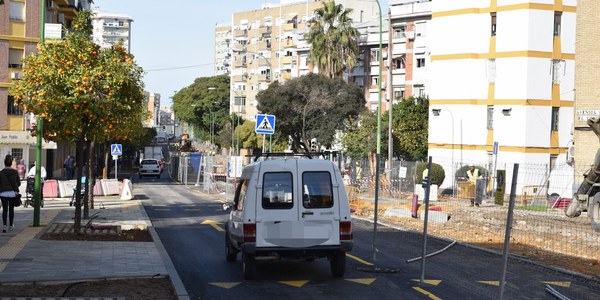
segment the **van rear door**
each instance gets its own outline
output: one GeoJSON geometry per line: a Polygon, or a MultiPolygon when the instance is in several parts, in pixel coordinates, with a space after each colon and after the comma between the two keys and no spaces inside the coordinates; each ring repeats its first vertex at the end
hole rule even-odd
{"type": "Polygon", "coordinates": [[[256,205],[256,247],[297,247],[301,244],[297,243],[303,236],[298,217],[299,196],[297,195],[296,160],[272,160],[260,162],[260,167],[257,190],[256,205]]]}

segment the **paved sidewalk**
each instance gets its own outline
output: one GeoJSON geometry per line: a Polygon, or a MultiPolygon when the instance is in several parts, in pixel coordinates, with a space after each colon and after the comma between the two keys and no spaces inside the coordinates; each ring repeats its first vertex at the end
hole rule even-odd
{"type": "MultiPolygon", "coordinates": [[[[148,226],[155,242],[118,242],[96,241],[55,241],[38,239],[48,226],[54,223],[73,223],[74,207],[69,207],[69,198],[45,199],[45,207],[41,209],[41,227],[30,227],[33,223],[33,208],[15,207],[15,229],[6,233],[0,233],[0,284],[13,282],[28,283],[51,281],[78,281],[88,279],[146,277],[158,275],[168,275],[171,279],[178,295],[183,299],[187,296],[179,278],[170,260],[150,222],[140,202],[136,200],[122,200],[117,196],[95,196],[95,209],[90,211],[90,215],[99,212],[99,216],[93,223],[105,223],[120,224],[123,229],[148,226]]],[[[84,219],[81,224],[85,226],[84,219]]]]}

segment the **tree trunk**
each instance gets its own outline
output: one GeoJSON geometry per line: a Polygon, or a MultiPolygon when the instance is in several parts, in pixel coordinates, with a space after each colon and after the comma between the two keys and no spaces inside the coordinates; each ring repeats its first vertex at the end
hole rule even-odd
{"type": "Polygon", "coordinates": [[[96,144],[92,141],[90,144],[90,152],[89,150],[90,160],[88,174],[89,179],[88,182],[88,191],[89,207],[90,209],[94,209],[94,198],[95,174],[96,169],[95,166],[96,156],[95,154],[96,150],[95,148],[96,144]]]}
{"type": "Polygon", "coordinates": [[[89,197],[91,181],[91,177],[93,166],[93,142],[86,142],[87,148],[87,160],[85,173],[86,175],[86,182],[84,190],[85,190],[84,194],[83,219],[89,219],[89,201],[90,197],[89,197]]]}
{"type": "Polygon", "coordinates": [[[109,161],[110,163],[109,157],[110,159],[110,154],[107,150],[106,152],[106,147],[107,143],[105,143],[103,148],[105,149],[104,154],[104,161],[103,174],[102,178],[105,179],[107,179],[109,174],[108,170],[109,166],[109,161]]]}
{"type": "Polygon", "coordinates": [[[79,139],[76,144],[76,170],[75,168],[76,176],[76,185],[74,193],[75,193],[75,204],[74,227],[74,232],[78,234],[81,232],[81,194],[80,192],[82,184],[81,181],[82,174],[84,161],[84,143],[83,138],[84,134],[83,133],[79,139]]]}

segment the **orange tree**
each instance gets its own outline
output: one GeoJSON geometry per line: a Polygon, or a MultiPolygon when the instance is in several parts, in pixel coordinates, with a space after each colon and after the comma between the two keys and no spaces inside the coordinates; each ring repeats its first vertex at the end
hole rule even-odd
{"type": "MultiPolygon", "coordinates": [[[[27,56],[24,60],[23,79],[16,82],[11,89],[10,93],[22,109],[43,119],[43,138],[53,141],[65,141],[76,145],[77,168],[76,172],[77,182],[76,191],[80,190],[84,152],[84,144],[104,143],[110,141],[126,141],[134,137],[134,132],[141,124],[145,115],[142,76],[142,69],[134,62],[133,57],[119,44],[103,50],[90,39],[92,33],[91,12],[85,11],[79,14],[73,23],[72,30],[67,33],[64,40],[42,44],[38,48],[38,53],[27,56]]],[[[81,223],[81,194],[76,192],[75,228],[78,233],[81,223]]]]}

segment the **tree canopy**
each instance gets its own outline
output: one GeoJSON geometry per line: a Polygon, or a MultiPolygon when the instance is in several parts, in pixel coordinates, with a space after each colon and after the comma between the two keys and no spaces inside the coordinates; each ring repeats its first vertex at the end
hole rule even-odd
{"type": "Polygon", "coordinates": [[[258,103],[257,108],[261,113],[276,115],[276,139],[281,142],[291,139],[291,147],[293,151],[307,150],[306,142],[314,138],[323,146],[330,147],[334,141],[336,130],[345,130],[348,125],[346,121],[350,118],[356,118],[360,112],[364,110],[365,99],[362,91],[353,84],[349,84],[340,79],[333,79],[312,73],[289,81],[284,84],[276,82],[272,83],[267,90],[259,92],[257,96],[258,103]]]}
{"type": "Polygon", "coordinates": [[[429,99],[424,97],[412,98],[413,97],[401,101],[393,107],[393,130],[394,134],[398,140],[398,146],[394,146],[394,154],[402,157],[407,160],[424,160],[427,158],[428,144],[428,119],[429,99]]]}
{"type": "Polygon", "coordinates": [[[320,73],[324,74],[330,78],[337,77],[341,77],[344,71],[352,69],[357,60],[359,52],[358,41],[360,34],[357,29],[352,27],[352,18],[350,18],[351,9],[346,9],[340,4],[336,4],[335,1],[322,0],[323,7],[316,10],[314,17],[310,24],[310,31],[305,35],[310,47],[308,59],[312,63],[318,67],[320,73]]]}
{"type": "Polygon", "coordinates": [[[213,140],[218,144],[228,140],[226,137],[222,138],[216,138],[220,132],[226,129],[230,131],[232,129],[226,125],[231,123],[229,112],[230,78],[226,75],[197,78],[193,83],[177,92],[173,97],[173,110],[180,120],[187,123],[194,128],[194,134],[205,140],[209,140],[212,131],[214,135],[213,140]]]}
{"type": "Polygon", "coordinates": [[[89,39],[92,32],[90,11],[80,12],[74,23],[73,31],[67,34],[64,41],[40,44],[38,53],[27,56],[23,61],[23,79],[15,82],[10,92],[22,109],[44,119],[43,136],[46,140],[74,142],[81,140],[100,142],[115,140],[130,140],[134,135],[134,131],[141,126],[145,111],[143,91],[143,84],[141,80],[142,69],[133,62],[133,57],[122,45],[117,44],[108,49],[102,49],[89,39]]]}

